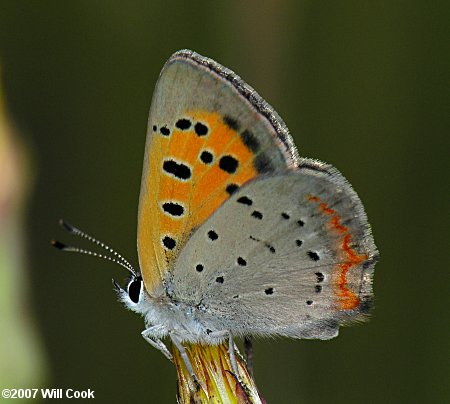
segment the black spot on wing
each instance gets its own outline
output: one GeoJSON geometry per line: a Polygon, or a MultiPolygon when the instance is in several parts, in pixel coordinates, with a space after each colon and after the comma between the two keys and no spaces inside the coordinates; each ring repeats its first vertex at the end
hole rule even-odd
{"type": "Polygon", "coordinates": [[[192,124],[190,120],[186,119],[179,119],[176,123],[175,125],[178,129],[185,130],[189,129],[190,128],[192,124]]]}
{"type": "Polygon", "coordinates": [[[167,203],[163,203],[162,207],[164,211],[165,212],[172,216],[176,216],[178,217],[183,215],[184,211],[184,210],[183,206],[177,203],[173,202],[165,202],[167,203]]]}
{"type": "Polygon", "coordinates": [[[226,192],[230,195],[231,195],[237,191],[239,187],[237,184],[228,184],[226,188],[226,192]]]}
{"type": "Polygon", "coordinates": [[[169,136],[170,134],[170,129],[169,129],[165,126],[164,126],[160,128],[160,133],[164,136],[169,136]]]}
{"type": "Polygon", "coordinates": [[[244,130],[241,134],[241,138],[244,144],[251,152],[256,153],[260,148],[260,142],[250,130],[244,130]]]}
{"type": "Polygon", "coordinates": [[[237,202],[245,205],[251,206],[253,202],[251,199],[246,196],[244,196],[239,198],[238,197],[237,202]]]}
{"type": "Polygon", "coordinates": [[[261,174],[270,172],[274,171],[271,161],[268,156],[262,153],[258,155],[255,158],[253,163],[256,170],[261,174]]]}
{"type": "Polygon", "coordinates": [[[208,164],[212,163],[213,159],[213,154],[208,151],[202,151],[201,156],[200,154],[200,159],[204,164],[208,164]]]}
{"type": "Polygon", "coordinates": [[[209,230],[207,234],[209,239],[212,241],[214,241],[218,239],[218,234],[213,230],[209,230]]]}
{"type": "Polygon", "coordinates": [[[253,211],[251,215],[253,217],[257,219],[262,220],[263,216],[261,212],[257,211],[253,211]]]}
{"type": "Polygon", "coordinates": [[[208,131],[208,127],[202,123],[201,122],[197,122],[194,127],[195,132],[199,137],[207,135],[208,131]]]}
{"type": "Polygon", "coordinates": [[[167,173],[172,175],[177,178],[181,180],[188,180],[191,176],[191,169],[186,165],[182,163],[178,163],[172,160],[165,160],[163,163],[163,170],[167,173]]]}
{"type": "Polygon", "coordinates": [[[219,163],[219,167],[224,171],[230,174],[231,174],[235,173],[239,164],[237,159],[232,156],[228,155],[226,155],[221,157],[219,163]]]}
{"type": "Polygon", "coordinates": [[[169,250],[173,250],[174,249],[176,245],[176,241],[172,238],[168,236],[165,236],[162,240],[162,242],[165,248],[169,250]]]}
{"type": "Polygon", "coordinates": [[[317,252],[312,251],[308,251],[307,254],[311,260],[316,261],[318,261],[320,258],[317,252]]]}
{"type": "Polygon", "coordinates": [[[224,123],[230,128],[236,131],[238,130],[240,126],[237,120],[227,115],[223,118],[224,123]]]}
{"type": "Polygon", "coordinates": [[[265,242],[258,238],[251,235],[250,234],[249,239],[250,239],[254,241],[260,243],[258,242],[263,242],[264,246],[273,254],[277,253],[275,247],[268,242],[265,242]]]}

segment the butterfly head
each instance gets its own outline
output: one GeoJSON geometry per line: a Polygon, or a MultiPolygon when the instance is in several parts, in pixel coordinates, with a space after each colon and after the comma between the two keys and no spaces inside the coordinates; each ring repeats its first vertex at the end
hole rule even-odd
{"type": "Polygon", "coordinates": [[[140,274],[136,273],[137,274],[131,274],[128,280],[127,285],[125,289],[120,286],[114,279],[112,281],[114,288],[118,294],[119,300],[123,302],[130,310],[138,312],[142,312],[141,307],[145,299],[145,293],[143,280],[140,274]]]}

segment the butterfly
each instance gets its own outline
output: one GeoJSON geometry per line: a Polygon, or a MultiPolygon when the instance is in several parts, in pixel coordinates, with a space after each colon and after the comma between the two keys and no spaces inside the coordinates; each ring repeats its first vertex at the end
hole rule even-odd
{"type": "MultiPolygon", "coordinates": [[[[196,378],[182,343],[218,344],[229,339],[229,352],[233,370],[238,375],[232,338],[252,336],[326,340],[337,336],[341,325],[364,319],[372,306],[372,278],[378,254],[361,201],[346,179],[332,166],[313,159],[300,157],[285,124],[271,106],[233,72],[210,59],[188,50],[181,50],[172,55],[161,71],[154,93],[149,118],[138,212],[138,239],[139,271],[111,249],[72,226],[64,225],[68,231],[91,240],[115,254],[115,260],[130,271],[131,277],[125,290],[114,282],[120,299],[126,306],[144,317],[146,328],[141,335],[170,360],[172,356],[162,339],[168,337],[179,350],[189,372],[196,378]]],[[[61,243],[53,242],[61,249],[71,249],[61,243]]]]}

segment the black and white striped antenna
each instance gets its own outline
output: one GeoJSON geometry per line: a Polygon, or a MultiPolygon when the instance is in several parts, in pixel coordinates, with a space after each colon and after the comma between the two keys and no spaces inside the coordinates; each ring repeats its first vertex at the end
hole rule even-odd
{"type": "Polygon", "coordinates": [[[99,253],[81,248],[68,245],[65,244],[56,240],[52,240],[51,243],[54,247],[60,250],[65,251],[79,253],[92,256],[110,261],[123,267],[129,271],[133,276],[138,277],[137,272],[129,262],[113,249],[104,243],[91,236],[61,219],[59,223],[62,228],[71,234],[87,240],[103,249],[114,256],[99,253]]]}

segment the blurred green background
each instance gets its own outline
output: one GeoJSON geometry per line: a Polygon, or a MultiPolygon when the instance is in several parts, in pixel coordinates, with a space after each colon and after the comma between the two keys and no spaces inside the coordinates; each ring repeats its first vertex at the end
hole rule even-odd
{"type": "MultiPolygon", "coordinates": [[[[36,344],[46,361],[35,380],[54,388],[95,389],[97,402],[175,403],[176,373],[172,365],[142,339],[143,321],[117,303],[109,280],[126,278],[122,268],[83,256],[61,254],[48,245],[51,238],[77,243],[59,229],[56,221],[62,217],[110,244],[136,264],[136,216],[148,111],[155,82],[166,59],[177,49],[190,48],[233,69],[271,103],[287,123],[302,156],[318,158],[335,165],[347,177],[363,200],[381,257],[375,272],[376,309],[369,324],[342,329],[339,338],[328,342],[277,340],[259,340],[255,347],[255,379],[263,395],[269,403],[449,402],[448,255],[450,68],[449,57],[450,7],[447,1],[356,1],[330,2],[300,1],[10,1],[0,0],[0,60],[5,97],[9,112],[31,161],[27,175],[31,190],[24,217],[25,279],[0,286],[10,294],[10,306],[20,308],[16,315],[34,319],[36,344]]],[[[41,387],[35,384],[2,386],[0,373],[0,387],[41,387]]],[[[1,358],[5,375],[9,365],[1,358]]]]}

